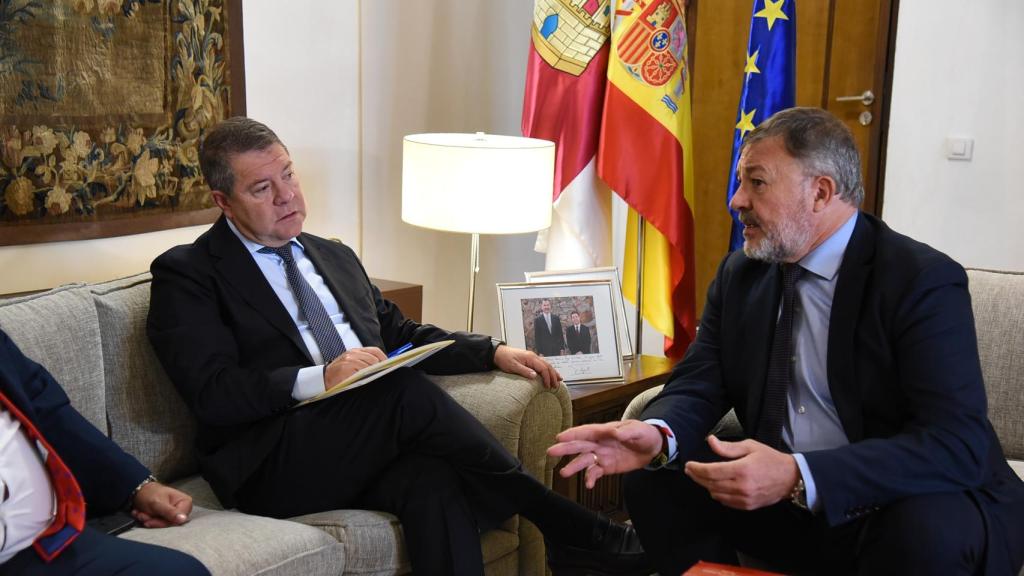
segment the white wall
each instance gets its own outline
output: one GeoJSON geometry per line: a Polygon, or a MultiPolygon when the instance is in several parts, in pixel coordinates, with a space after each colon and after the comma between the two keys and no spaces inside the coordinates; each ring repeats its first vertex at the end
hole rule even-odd
{"type": "MultiPolygon", "coordinates": [[[[465,329],[469,274],[470,235],[436,232],[414,227],[401,221],[401,142],[403,135],[424,132],[476,132],[519,135],[533,1],[501,2],[468,2],[464,0],[372,0],[362,2],[363,65],[363,227],[363,262],[372,276],[419,283],[424,286],[424,320],[452,329],[465,329]]],[[[543,256],[532,252],[534,234],[481,237],[481,267],[477,282],[474,330],[497,335],[500,331],[494,282],[523,281],[523,271],[543,269],[543,256]]]]}
{"type": "Polygon", "coordinates": [[[891,227],[944,251],[965,266],[1024,271],[1024,230],[1018,225],[1024,214],[1024,196],[1020,188],[1020,135],[1024,125],[1024,60],[1024,38],[1019,29],[1024,20],[1024,4],[1018,0],[989,0],[966,3],[959,0],[905,0],[900,3],[890,121],[883,216],[891,227]],[[974,159],[970,162],[946,160],[945,141],[948,135],[974,138],[974,159]]]}

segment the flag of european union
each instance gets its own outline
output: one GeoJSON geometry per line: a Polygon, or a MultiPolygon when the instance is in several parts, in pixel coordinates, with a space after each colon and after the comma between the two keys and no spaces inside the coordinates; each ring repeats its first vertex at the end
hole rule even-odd
{"type": "MultiPolygon", "coordinates": [[[[796,17],[795,0],[754,0],[744,72],[745,77],[738,110],[732,152],[727,199],[728,206],[738,186],[736,171],[742,141],[746,134],[764,120],[780,110],[793,107],[795,103],[796,35],[796,17]]],[[[730,242],[730,252],[743,246],[742,228],[737,213],[730,210],[733,221],[730,242]]]]}

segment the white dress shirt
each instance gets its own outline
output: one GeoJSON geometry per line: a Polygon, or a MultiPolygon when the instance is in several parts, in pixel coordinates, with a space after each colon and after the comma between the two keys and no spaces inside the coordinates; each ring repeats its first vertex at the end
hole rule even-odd
{"type": "Polygon", "coordinates": [[[41,458],[40,453],[21,429],[21,423],[6,409],[0,406],[0,565],[22,550],[32,545],[38,535],[50,525],[54,517],[56,499],[49,475],[41,458]]]}
{"type": "MultiPolygon", "coordinates": [[[[231,220],[227,219],[229,227],[250,253],[266,279],[286,309],[316,365],[300,369],[293,388],[292,397],[300,402],[325,391],[323,357],[305,318],[301,316],[298,304],[287,278],[284,261],[277,254],[265,254],[257,252],[264,246],[244,237],[231,220]]],[[[306,281],[320,299],[335,326],[347,349],[363,347],[361,343],[330,290],[313,264],[305,254],[304,247],[294,237],[291,241],[292,254],[298,269],[306,281]]]]}

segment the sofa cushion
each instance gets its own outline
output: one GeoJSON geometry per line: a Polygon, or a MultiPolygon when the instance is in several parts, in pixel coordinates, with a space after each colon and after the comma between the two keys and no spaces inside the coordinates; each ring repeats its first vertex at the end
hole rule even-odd
{"type": "Polygon", "coordinates": [[[51,373],[67,393],[73,406],[91,423],[106,434],[107,430],[104,390],[104,368],[95,311],[88,288],[79,283],[28,296],[0,300],[0,326],[28,357],[42,365],[51,373]]]}
{"type": "Polygon", "coordinates": [[[107,408],[110,421],[111,438],[153,471],[160,478],[170,481],[197,473],[198,467],[193,455],[196,432],[195,421],[165,373],[149,343],[145,327],[149,304],[150,276],[146,273],[92,286],[101,337],[105,372],[107,408]]]}
{"type": "Polygon", "coordinates": [[[1024,274],[968,269],[969,287],[977,332],[979,353],[988,399],[988,413],[1008,459],[1024,460],[1024,389],[1024,305],[1024,274]]]}
{"type": "Polygon", "coordinates": [[[323,531],[290,521],[248,515],[231,511],[214,511],[195,507],[189,523],[183,526],[160,529],[135,528],[120,536],[127,539],[158,545],[182,551],[195,557],[217,576],[340,574],[345,570],[345,548],[323,531]]]}
{"type": "MultiPolygon", "coordinates": [[[[410,565],[406,555],[400,522],[395,516],[383,512],[359,510],[336,510],[295,517],[290,520],[319,528],[345,545],[346,559],[345,574],[405,574],[410,572],[410,565]]],[[[482,534],[481,544],[484,561],[488,565],[507,556],[516,557],[519,537],[505,529],[495,529],[482,534]]],[[[488,572],[492,573],[490,565],[488,572]]]]}

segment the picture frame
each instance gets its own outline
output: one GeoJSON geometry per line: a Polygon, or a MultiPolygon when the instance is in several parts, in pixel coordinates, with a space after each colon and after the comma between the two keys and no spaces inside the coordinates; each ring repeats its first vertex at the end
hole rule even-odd
{"type": "Polygon", "coordinates": [[[611,280],[585,280],[569,282],[530,282],[497,284],[502,339],[510,346],[531,350],[541,355],[559,371],[567,385],[623,380],[624,372],[619,337],[618,319],[614,309],[614,289],[611,280]]]}
{"type": "Polygon", "coordinates": [[[634,355],[631,336],[617,267],[610,266],[581,269],[526,272],[525,277],[527,283],[546,282],[566,282],[588,280],[608,280],[612,282],[613,288],[613,306],[617,318],[619,339],[623,359],[628,360],[632,359],[634,355]]]}

